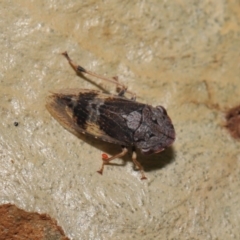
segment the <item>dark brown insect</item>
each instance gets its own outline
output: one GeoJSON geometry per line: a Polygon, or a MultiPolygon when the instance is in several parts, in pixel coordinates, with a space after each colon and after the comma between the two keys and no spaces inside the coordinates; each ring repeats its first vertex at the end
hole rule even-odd
{"type": "Polygon", "coordinates": [[[143,168],[137,159],[135,148],[139,148],[143,154],[147,154],[158,153],[162,151],[173,143],[175,139],[175,131],[170,118],[169,118],[165,109],[161,106],[153,107],[149,105],[141,103],[135,101],[135,95],[131,92],[123,85],[118,82],[116,78],[109,79],[104,77],[99,76],[89,71],[78,65],[74,64],[65,51],[63,54],[67,59],[69,63],[77,73],[82,73],[91,75],[116,84],[121,89],[117,95],[112,95],[97,91],[86,89],[64,89],[52,94],[48,98],[46,106],[51,115],[70,131],[74,133],[83,133],[106,142],[117,144],[122,146],[122,151],[114,156],[109,157],[105,154],[102,155],[102,167],[98,172],[102,174],[105,165],[114,159],[124,156],[128,152],[128,148],[132,148],[132,160],[141,172],[142,176],[141,179],[146,179],[143,168]],[[126,91],[132,95],[132,99],[127,99],[124,95],[126,91]]]}

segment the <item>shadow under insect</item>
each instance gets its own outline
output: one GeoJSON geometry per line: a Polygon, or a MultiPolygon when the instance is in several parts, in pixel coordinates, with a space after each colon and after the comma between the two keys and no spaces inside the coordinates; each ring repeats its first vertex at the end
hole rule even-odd
{"type": "MultiPolygon", "coordinates": [[[[164,151],[160,153],[148,155],[143,155],[139,149],[136,150],[138,158],[138,162],[142,165],[145,172],[150,172],[155,170],[164,168],[167,165],[173,162],[174,162],[175,155],[174,152],[174,148],[171,146],[164,151]]],[[[98,139],[93,138],[93,137],[81,134],[75,134],[77,138],[78,138],[88,144],[104,153],[106,153],[109,155],[113,156],[120,152],[122,147],[115,144],[104,142],[98,139]]],[[[124,156],[120,157],[121,161],[117,160],[116,161],[112,161],[106,164],[106,169],[108,165],[113,166],[125,166],[127,162],[131,162],[132,163],[132,167],[134,171],[139,171],[139,170],[134,164],[132,161],[131,157],[132,151],[131,147],[129,147],[129,152],[124,156]]],[[[99,155],[99,158],[95,160],[101,162],[101,155],[99,155]]]]}
{"type": "Polygon", "coordinates": [[[164,168],[165,166],[174,162],[175,157],[174,148],[171,146],[167,148],[167,149],[160,153],[148,155],[149,156],[143,155],[141,154],[139,150],[138,153],[138,161],[143,165],[145,173],[146,172],[150,172],[159,169],[164,168]]]}

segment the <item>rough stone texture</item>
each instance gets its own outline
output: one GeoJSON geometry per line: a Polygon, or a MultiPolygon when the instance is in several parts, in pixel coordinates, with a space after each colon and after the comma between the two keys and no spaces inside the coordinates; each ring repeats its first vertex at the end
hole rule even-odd
{"type": "Polygon", "coordinates": [[[4,204],[0,206],[0,239],[3,240],[19,239],[46,240],[69,240],[69,238],[65,237],[62,229],[58,226],[56,221],[50,218],[50,216],[46,214],[30,213],[20,209],[13,205],[9,204],[4,204]]]}
{"type": "MultiPolygon", "coordinates": [[[[240,104],[240,1],[207,0],[203,1],[161,1],[157,0],[147,1],[38,1],[10,1],[0,2],[1,55],[0,62],[0,112],[1,116],[0,131],[0,203],[13,203],[28,211],[34,211],[47,213],[56,219],[70,239],[236,239],[240,239],[239,227],[240,223],[239,199],[240,189],[240,143],[229,134],[225,127],[225,110],[240,104]],[[118,76],[120,81],[137,93],[139,101],[151,104],[165,106],[176,128],[177,138],[174,146],[161,154],[140,159],[146,171],[148,181],[141,181],[130,160],[130,155],[124,158],[125,166],[107,166],[103,176],[96,173],[101,164],[101,155],[102,151],[112,154],[119,151],[119,147],[101,143],[83,136],[79,139],[62,128],[47,112],[44,105],[48,91],[73,87],[98,89],[94,84],[76,76],[60,53],[66,50],[71,57],[85,67],[95,72],[109,76],[118,76]]],[[[114,86],[96,80],[96,83],[114,92],[114,86]]],[[[122,160],[116,162],[121,164],[122,160]]]]}

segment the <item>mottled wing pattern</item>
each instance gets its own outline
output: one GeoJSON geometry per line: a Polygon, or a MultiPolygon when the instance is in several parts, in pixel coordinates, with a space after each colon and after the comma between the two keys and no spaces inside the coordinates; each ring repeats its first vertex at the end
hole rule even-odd
{"type": "Polygon", "coordinates": [[[85,133],[85,131],[78,126],[76,122],[73,118],[73,114],[71,109],[70,108],[66,106],[66,101],[64,100],[65,96],[74,96],[75,94],[79,94],[79,92],[76,92],[75,89],[66,89],[68,90],[64,90],[57,92],[59,93],[53,93],[47,98],[46,107],[47,109],[54,118],[65,128],[72,133],[78,136],[80,132],[81,133],[85,133]]]}
{"type": "MultiPolygon", "coordinates": [[[[98,110],[100,114],[96,124],[103,130],[105,134],[115,139],[122,141],[127,145],[133,145],[134,140],[133,139],[133,130],[129,129],[127,125],[126,117],[132,112],[137,111],[141,112],[144,104],[138,103],[122,97],[116,96],[103,95],[104,99],[104,104],[100,105],[98,110]]],[[[101,96],[98,97],[101,99],[101,96]]]]}
{"type": "Polygon", "coordinates": [[[127,127],[124,117],[133,111],[140,111],[145,104],[138,103],[119,96],[114,96],[97,91],[82,89],[66,89],[68,90],[63,90],[56,93],[52,93],[48,98],[46,106],[48,110],[55,119],[68,130],[76,135],[80,133],[86,134],[105,141],[121,145],[129,146],[133,144],[133,140],[132,138],[133,134],[127,127]]]}

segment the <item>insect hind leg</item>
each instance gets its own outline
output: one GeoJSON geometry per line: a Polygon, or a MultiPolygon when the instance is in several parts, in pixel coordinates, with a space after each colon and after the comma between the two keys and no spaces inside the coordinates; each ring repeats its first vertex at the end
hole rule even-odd
{"type": "Polygon", "coordinates": [[[116,84],[117,88],[121,89],[120,90],[118,93],[119,96],[124,96],[125,92],[129,93],[132,96],[131,99],[134,100],[136,99],[136,94],[128,90],[126,86],[118,82],[118,77],[108,78],[99,75],[93,72],[87,70],[81,66],[77,64],[75,64],[69,56],[67,52],[66,51],[61,54],[68,60],[68,61],[71,66],[75,71],[77,73],[82,73],[87,74],[91,76],[93,76],[102,80],[103,80],[116,84]]]}
{"type": "Polygon", "coordinates": [[[103,173],[104,167],[105,165],[109,164],[109,162],[117,158],[119,158],[125,155],[128,151],[129,150],[125,147],[123,147],[122,151],[119,153],[111,157],[109,157],[105,154],[102,155],[102,162],[103,160],[101,168],[97,172],[101,174],[103,173]]]}

